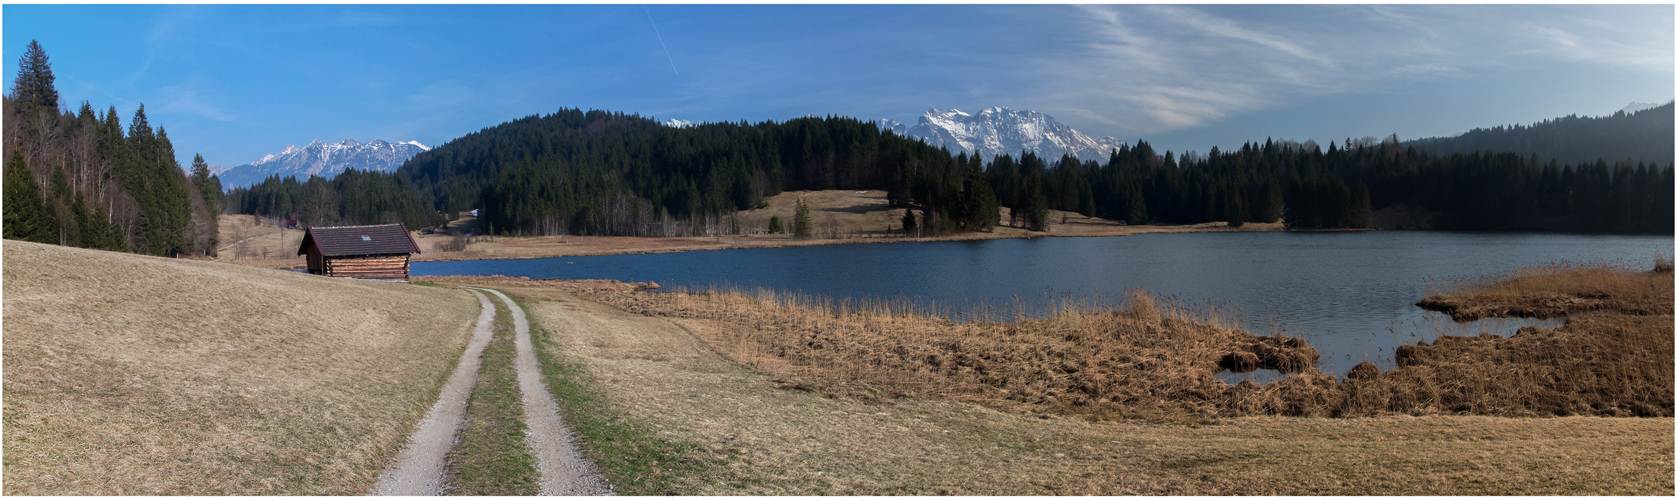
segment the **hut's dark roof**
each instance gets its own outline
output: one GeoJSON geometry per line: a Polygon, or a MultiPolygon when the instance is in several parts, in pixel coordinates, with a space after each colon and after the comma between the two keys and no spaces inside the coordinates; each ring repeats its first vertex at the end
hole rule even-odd
{"type": "Polygon", "coordinates": [[[313,227],[309,228],[299,248],[298,255],[304,255],[311,244],[318,245],[322,255],[326,257],[420,253],[417,245],[403,224],[385,225],[330,227],[313,227]]]}

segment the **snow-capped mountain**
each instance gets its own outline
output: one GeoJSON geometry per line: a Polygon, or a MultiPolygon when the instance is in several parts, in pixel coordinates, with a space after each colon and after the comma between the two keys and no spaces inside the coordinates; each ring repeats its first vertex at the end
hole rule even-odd
{"type": "Polygon", "coordinates": [[[1636,113],[1636,112],[1661,106],[1661,104],[1651,103],[1630,102],[1626,107],[1621,110],[1627,115],[1636,113]]]}
{"type": "Polygon", "coordinates": [[[686,128],[696,126],[695,122],[686,120],[674,119],[672,118],[662,123],[666,126],[674,128],[686,128]]]}
{"type": "Polygon", "coordinates": [[[393,143],[380,140],[362,144],[349,138],[337,143],[327,143],[317,139],[301,148],[289,144],[283,151],[266,155],[251,163],[231,168],[219,174],[223,189],[231,189],[259,183],[272,175],[291,176],[305,181],[310,175],[330,178],[348,169],[369,170],[384,172],[394,171],[412,157],[430,148],[416,141],[397,142],[393,143]]]}
{"type": "Polygon", "coordinates": [[[1111,137],[1093,138],[1056,121],[1051,116],[1032,110],[1015,110],[1005,107],[991,107],[973,115],[957,109],[931,109],[921,116],[917,125],[909,127],[894,119],[877,119],[876,124],[883,130],[890,130],[900,135],[923,139],[929,144],[948,148],[953,153],[976,153],[989,160],[1000,154],[1018,155],[1022,151],[1029,150],[1051,162],[1068,153],[1084,160],[1106,161],[1113,149],[1122,148],[1126,143],[1111,137]]]}

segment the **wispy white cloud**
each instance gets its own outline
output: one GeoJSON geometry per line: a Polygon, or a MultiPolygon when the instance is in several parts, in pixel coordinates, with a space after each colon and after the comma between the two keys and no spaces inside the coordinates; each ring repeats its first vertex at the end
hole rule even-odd
{"type": "Polygon", "coordinates": [[[1131,133],[1146,134],[1208,125],[1235,114],[1297,104],[1326,96],[1354,93],[1378,94],[1407,86],[1481,78],[1517,67],[1528,68],[1562,62],[1636,70],[1671,71],[1673,60],[1670,8],[1664,9],[1663,23],[1634,17],[1650,9],[1547,6],[1306,6],[1272,7],[1232,6],[1108,6],[1079,5],[1077,31],[1087,40],[1080,49],[1036,63],[1032,70],[1048,73],[1047,106],[1131,133]]]}
{"type": "Polygon", "coordinates": [[[1332,68],[1336,66],[1333,60],[1280,35],[1248,29],[1231,20],[1210,15],[1198,10],[1167,6],[1155,6],[1150,9],[1171,20],[1201,31],[1206,35],[1224,37],[1247,42],[1332,68]]]}
{"type": "Polygon", "coordinates": [[[228,111],[223,107],[211,103],[200,95],[197,85],[177,85],[160,89],[160,93],[164,96],[163,101],[157,104],[154,109],[158,112],[186,114],[221,122],[237,123],[241,121],[238,116],[228,111]]]}

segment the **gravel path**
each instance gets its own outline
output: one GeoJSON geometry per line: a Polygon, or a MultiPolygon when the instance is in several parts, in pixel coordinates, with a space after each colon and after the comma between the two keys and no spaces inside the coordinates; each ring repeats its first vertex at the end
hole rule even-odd
{"type": "Polygon", "coordinates": [[[382,474],[373,495],[425,496],[442,494],[444,486],[445,458],[454,445],[456,434],[463,424],[465,409],[472,389],[476,383],[481,352],[491,339],[495,308],[486,296],[476,291],[468,290],[480,300],[482,310],[475,327],[472,338],[457,367],[446,382],[439,397],[410,439],[409,446],[398,456],[396,465],[382,474]]]}
{"type": "Polygon", "coordinates": [[[512,313],[516,332],[515,343],[517,349],[515,367],[523,397],[526,428],[525,441],[537,459],[539,494],[545,496],[611,495],[611,491],[605,481],[589,462],[585,460],[572,444],[573,439],[560,414],[558,406],[542,381],[540,369],[536,361],[525,312],[510,298],[498,291],[485,289],[502,299],[512,313]]]}

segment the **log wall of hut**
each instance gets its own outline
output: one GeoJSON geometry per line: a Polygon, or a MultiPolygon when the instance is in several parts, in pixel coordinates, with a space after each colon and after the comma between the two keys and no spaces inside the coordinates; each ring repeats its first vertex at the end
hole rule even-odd
{"type": "Polygon", "coordinates": [[[324,257],[324,272],[326,276],[381,280],[394,280],[407,281],[409,277],[409,264],[410,256],[406,254],[394,255],[328,257],[324,257]]]}

